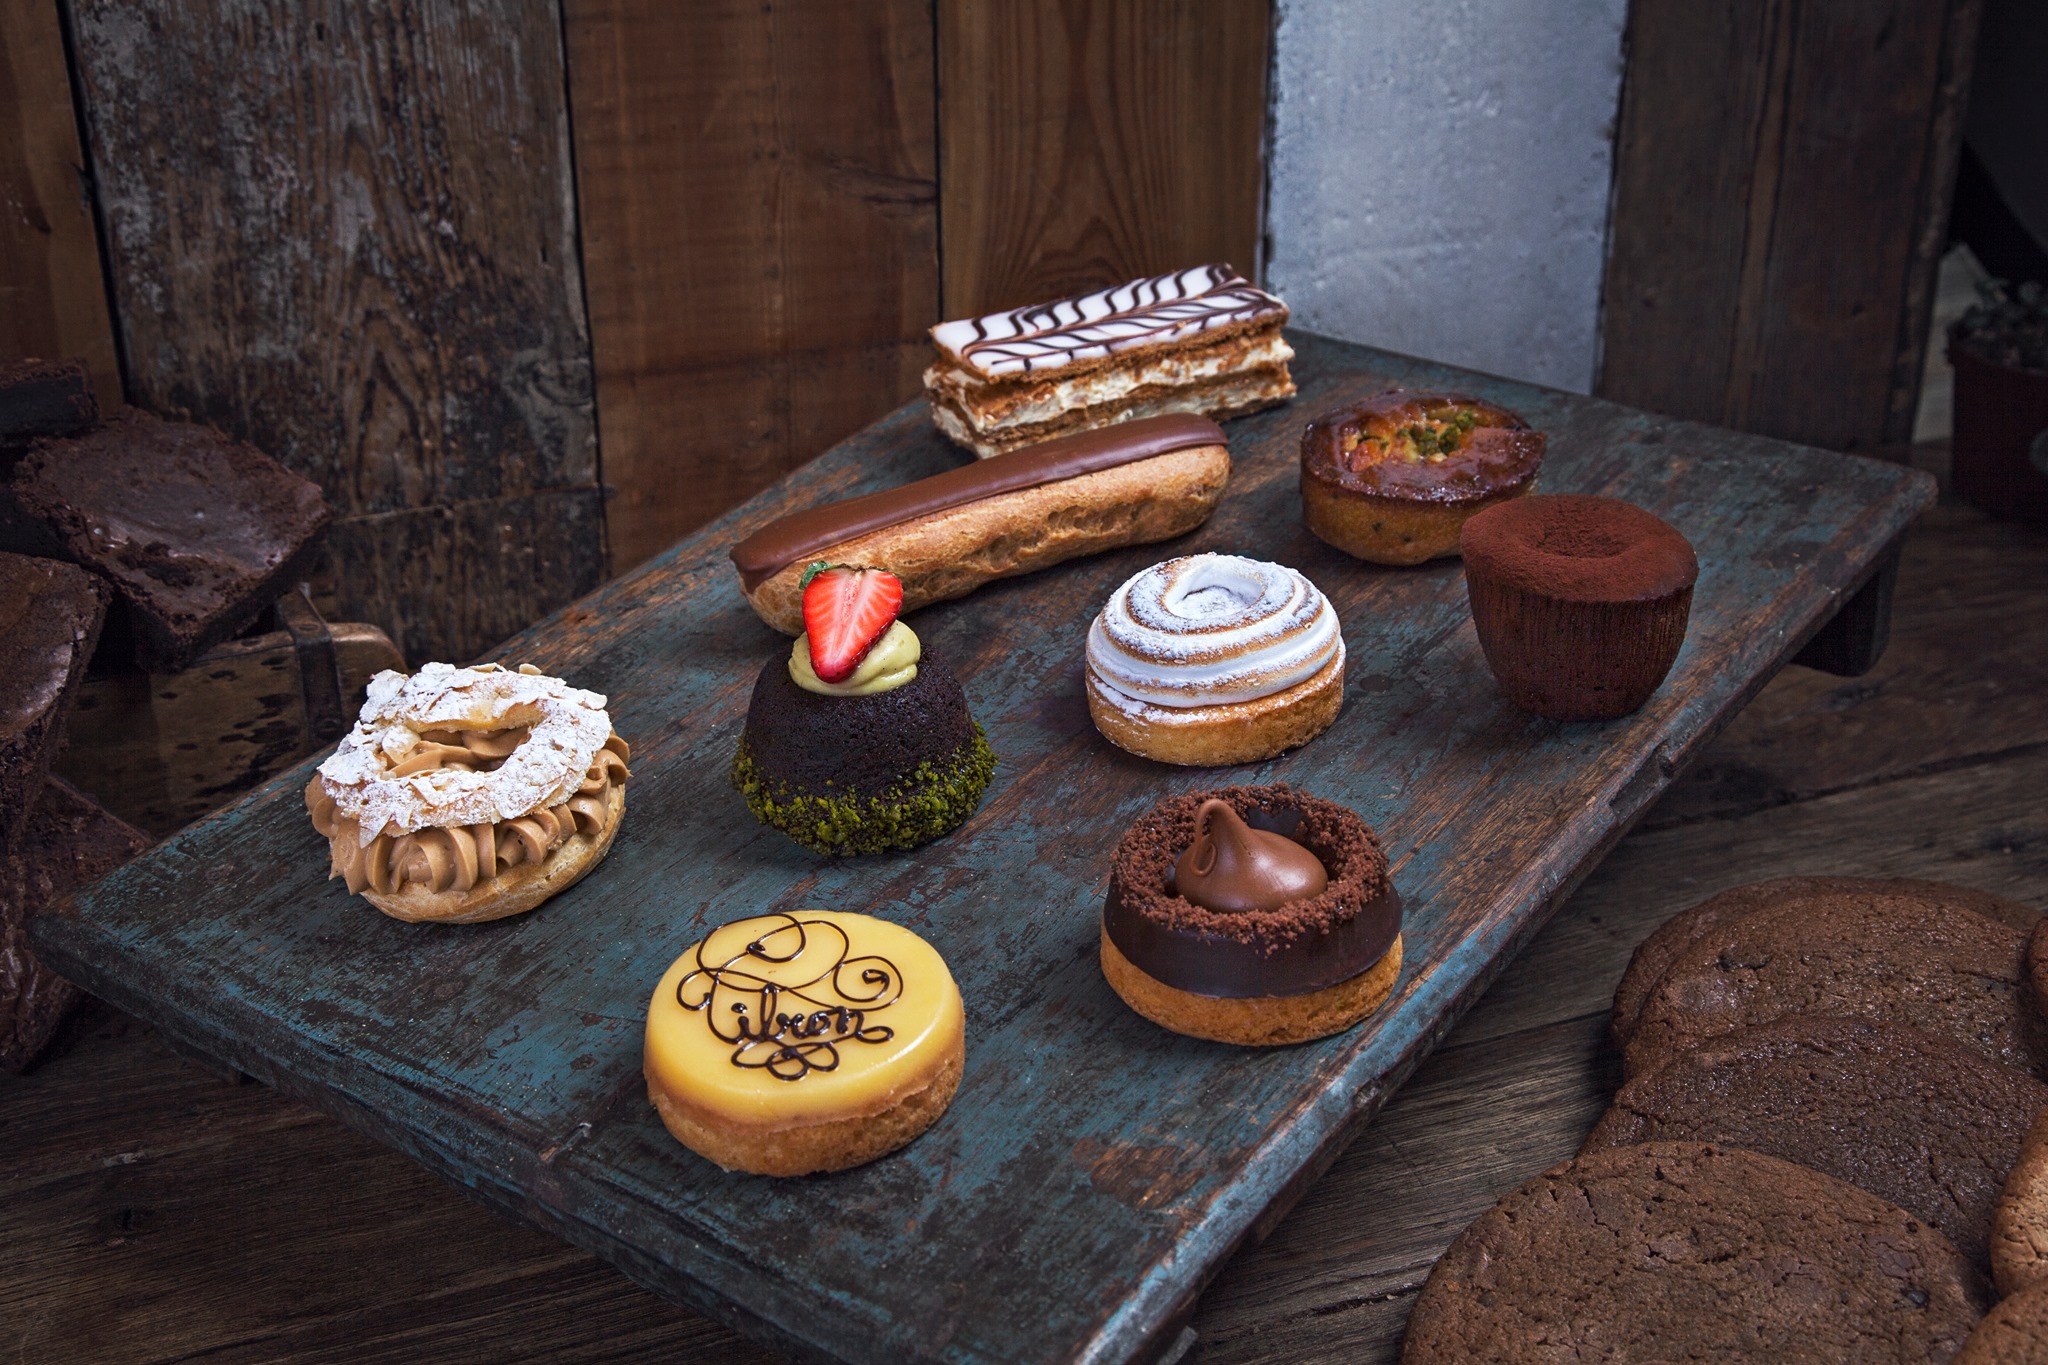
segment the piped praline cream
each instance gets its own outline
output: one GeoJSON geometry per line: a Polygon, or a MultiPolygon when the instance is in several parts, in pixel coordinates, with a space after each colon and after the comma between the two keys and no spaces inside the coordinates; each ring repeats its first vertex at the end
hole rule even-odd
{"type": "Polygon", "coordinates": [[[652,995],[645,1033],[644,1068],[676,1107],[694,1117],[763,1130],[878,1114],[927,1081],[938,1061],[962,1044],[965,1014],[957,987],[939,952],[907,929],[870,916],[809,909],[747,918],[721,926],[674,960],[652,995]]]}
{"type": "MultiPolygon", "coordinates": [[[[1127,832],[1115,852],[1104,910],[1103,931],[1128,962],[1161,984],[1189,993],[1231,999],[1311,994],[1360,975],[1384,958],[1401,930],[1401,901],[1389,880],[1387,860],[1370,826],[1347,808],[1282,784],[1224,788],[1165,799],[1127,832]],[[1201,905],[1180,888],[1179,864],[1199,838],[1198,821],[1210,801],[1220,801],[1253,833],[1272,834],[1307,851],[1325,871],[1326,883],[1314,893],[1272,904],[1290,876],[1269,868],[1254,874],[1250,908],[1222,909],[1201,905]]],[[[1226,899],[1197,874],[1195,892],[1226,899]]]]}

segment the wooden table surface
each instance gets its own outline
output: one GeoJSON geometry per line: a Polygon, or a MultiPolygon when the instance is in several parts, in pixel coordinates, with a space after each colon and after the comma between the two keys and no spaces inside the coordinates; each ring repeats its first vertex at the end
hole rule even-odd
{"type": "MultiPolygon", "coordinates": [[[[1195,1320],[1201,1361],[1391,1359],[1411,1297],[1440,1248],[1496,1196],[1574,1149],[1615,1084],[1603,1023],[1607,998],[1632,946],[1668,913],[1726,884],[1803,870],[1945,878],[2048,904],[2048,822],[2038,796],[2048,781],[2048,541],[1944,507],[1907,546],[1890,654],[1870,676],[1849,682],[1793,669],[1770,687],[1620,846],[1268,1241],[1239,1255],[1203,1299],[1195,1320]]],[[[246,1360],[767,1359],[756,1347],[637,1289],[584,1254],[471,1207],[413,1164],[260,1087],[239,1085],[178,1060],[146,1029],[105,1011],[81,1021],[53,1061],[0,1091],[0,1354],[30,1360],[246,1360]]]]}

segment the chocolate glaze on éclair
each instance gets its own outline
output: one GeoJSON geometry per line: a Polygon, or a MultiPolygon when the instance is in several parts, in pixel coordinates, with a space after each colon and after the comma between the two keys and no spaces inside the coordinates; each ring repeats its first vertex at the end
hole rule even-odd
{"type": "Polygon", "coordinates": [[[1193,994],[1235,999],[1308,994],[1356,977],[1384,957],[1401,929],[1401,903],[1389,880],[1387,860],[1369,826],[1347,808],[1282,785],[1222,788],[1165,799],[1127,832],[1114,854],[1103,919],[1106,935],[1131,964],[1163,984],[1193,994]],[[1176,862],[1195,839],[1197,815],[1210,798],[1226,801],[1251,828],[1277,833],[1306,847],[1327,869],[1328,882],[1321,894],[1273,909],[1225,913],[1203,908],[1173,891],[1176,862]]]}
{"type": "Polygon", "coordinates": [[[753,533],[729,552],[748,592],[781,570],[811,554],[885,528],[1006,493],[1020,491],[1186,449],[1227,444],[1222,428],[1208,418],[1187,414],[1169,414],[1078,433],[986,459],[901,486],[786,515],[753,533]]]}
{"type": "Polygon", "coordinates": [[[1412,501],[1455,504],[1495,497],[1531,482],[1539,469],[1546,444],[1545,435],[1508,410],[1476,398],[1395,389],[1317,416],[1304,430],[1301,443],[1303,470],[1354,493],[1412,501]],[[1460,409],[1469,410],[1478,423],[1462,436],[1458,447],[1436,461],[1362,456],[1355,438],[1383,437],[1413,423],[1428,422],[1460,409]]]}

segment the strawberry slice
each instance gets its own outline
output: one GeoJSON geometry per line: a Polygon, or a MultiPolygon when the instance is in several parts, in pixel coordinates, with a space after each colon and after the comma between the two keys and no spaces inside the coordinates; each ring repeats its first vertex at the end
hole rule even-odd
{"type": "Polygon", "coordinates": [[[819,563],[811,565],[802,579],[803,613],[813,671],[823,682],[834,683],[850,678],[866,655],[897,619],[904,596],[900,578],[885,570],[819,563]]]}

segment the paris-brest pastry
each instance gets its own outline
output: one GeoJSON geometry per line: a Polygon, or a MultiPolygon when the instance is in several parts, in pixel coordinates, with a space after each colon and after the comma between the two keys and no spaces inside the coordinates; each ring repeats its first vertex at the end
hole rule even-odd
{"type": "Polygon", "coordinates": [[[612,731],[605,696],[576,688],[526,665],[514,672],[493,664],[467,668],[431,662],[411,677],[388,670],[372,679],[360,718],[305,789],[313,825],[329,842],[331,874],[393,918],[475,923],[528,911],[587,875],[608,852],[624,811],[629,746],[612,731]]]}

